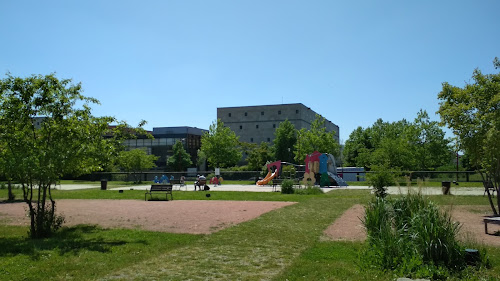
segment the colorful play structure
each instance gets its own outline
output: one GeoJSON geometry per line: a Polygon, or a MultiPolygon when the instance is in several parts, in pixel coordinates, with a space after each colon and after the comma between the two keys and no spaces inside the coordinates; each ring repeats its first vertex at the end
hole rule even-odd
{"type": "MultiPolygon", "coordinates": [[[[315,185],[319,184],[321,187],[332,186],[347,186],[348,184],[344,181],[342,177],[337,174],[337,168],[335,158],[333,155],[316,151],[311,154],[307,155],[305,161],[305,171],[303,179],[303,185],[315,185]]],[[[257,185],[267,185],[271,181],[279,176],[282,164],[281,160],[267,164],[268,172],[264,179],[257,181],[257,185]]]]}
{"type": "Polygon", "coordinates": [[[303,185],[314,184],[319,183],[320,186],[347,186],[347,184],[342,178],[338,176],[336,164],[334,155],[323,153],[316,151],[311,154],[307,155],[305,161],[305,171],[303,181],[303,185]]]}
{"type": "Polygon", "coordinates": [[[257,181],[257,185],[264,185],[268,184],[268,183],[279,175],[281,166],[281,161],[277,161],[267,164],[268,172],[264,179],[257,181]]]}

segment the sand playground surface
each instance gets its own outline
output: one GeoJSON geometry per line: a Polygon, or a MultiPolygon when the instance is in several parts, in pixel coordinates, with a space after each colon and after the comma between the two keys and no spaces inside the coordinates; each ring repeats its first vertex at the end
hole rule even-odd
{"type": "MultiPolygon", "coordinates": [[[[65,216],[65,226],[71,226],[81,224],[95,224],[105,228],[125,228],[176,233],[209,234],[256,218],[265,213],[297,203],[291,202],[247,201],[185,200],[161,201],[121,200],[102,200],[65,199],[56,201],[57,212],[65,216]]],[[[483,218],[491,212],[488,206],[453,206],[452,215],[454,219],[462,224],[461,235],[463,239],[471,238],[480,243],[495,246],[500,246],[500,236],[485,234],[483,218]]],[[[332,223],[324,232],[323,240],[363,241],[367,237],[360,219],[364,216],[364,207],[360,205],[354,205],[332,223]]],[[[27,205],[23,203],[0,203],[0,223],[12,225],[29,225],[29,220],[26,214],[27,205]]],[[[488,225],[488,230],[490,234],[500,230],[500,225],[488,225]]]]}

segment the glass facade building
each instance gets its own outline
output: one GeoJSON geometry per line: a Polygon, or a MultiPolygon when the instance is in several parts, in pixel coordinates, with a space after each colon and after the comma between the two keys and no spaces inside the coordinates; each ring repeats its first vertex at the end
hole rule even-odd
{"type": "Polygon", "coordinates": [[[158,127],[149,132],[153,135],[154,139],[141,138],[125,140],[124,143],[129,149],[141,148],[146,150],[148,154],[159,156],[159,158],[156,163],[158,167],[166,167],[167,160],[173,153],[173,145],[178,141],[182,142],[184,148],[191,157],[193,164],[193,168],[196,164],[197,154],[198,149],[201,147],[201,137],[207,130],[191,127],[158,127]]]}

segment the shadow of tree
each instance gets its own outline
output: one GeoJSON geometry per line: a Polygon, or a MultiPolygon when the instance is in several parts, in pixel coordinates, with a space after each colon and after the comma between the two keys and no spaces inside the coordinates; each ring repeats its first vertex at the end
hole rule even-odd
{"type": "Polygon", "coordinates": [[[112,230],[103,229],[96,225],[79,225],[71,227],[64,227],[56,233],[53,237],[42,239],[33,239],[25,237],[5,237],[0,240],[0,257],[14,256],[20,254],[29,255],[32,259],[37,260],[43,251],[49,251],[54,250],[58,251],[60,255],[69,254],[76,255],[82,251],[94,251],[104,253],[110,252],[113,247],[124,245],[128,243],[140,243],[145,245],[148,243],[143,240],[131,241],[127,241],[120,239],[111,237],[106,238],[105,232],[112,230]]]}

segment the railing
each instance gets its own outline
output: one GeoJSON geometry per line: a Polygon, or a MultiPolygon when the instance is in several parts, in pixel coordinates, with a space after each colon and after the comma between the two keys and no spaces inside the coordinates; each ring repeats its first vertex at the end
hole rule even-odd
{"type": "MultiPolygon", "coordinates": [[[[150,171],[146,172],[135,173],[115,172],[97,172],[77,178],[81,180],[99,181],[104,178],[110,181],[122,180],[123,181],[136,181],[140,179],[142,181],[153,181],[156,175],[159,179],[163,174],[169,178],[173,175],[176,180],[183,176],[188,180],[195,180],[197,175],[203,175],[209,178],[214,177],[214,171],[199,171],[195,173],[181,172],[155,171],[150,171]]],[[[407,171],[400,174],[404,177],[407,177],[409,180],[426,179],[430,181],[446,181],[469,182],[483,182],[480,174],[474,171],[407,171]]],[[[262,171],[221,171],[221,176],[225,180],[257,181],[255,180],[262,176],[262,171]]],[[[366,174],[375,173],[370,171],[345,171],[341,172],[339,168],[339,175],[344,178],[349,178],[349,181],[366,181],[366,174]],[[354,175],[356,176],[347,176],[347,174],[354,175]]],[[[297,171],[294,178],[302,178],[304,171],[297,171]]],[[[290,177],[287,175],[281,175],[285,177],[290,177]]]]}

